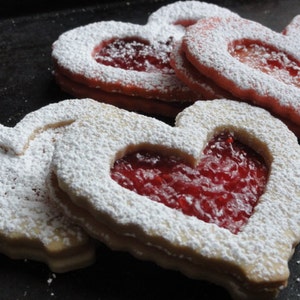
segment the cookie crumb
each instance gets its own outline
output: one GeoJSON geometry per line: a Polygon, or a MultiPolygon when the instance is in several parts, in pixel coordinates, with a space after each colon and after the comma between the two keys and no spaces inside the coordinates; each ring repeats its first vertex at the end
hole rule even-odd
{"type": "Polygon", "coordinates": [[[56,279],[56,274],[52,273],[51,276],[52,277],[49,277],[47,281],[49,287],[51,285],[54,279],[56,279]]]}

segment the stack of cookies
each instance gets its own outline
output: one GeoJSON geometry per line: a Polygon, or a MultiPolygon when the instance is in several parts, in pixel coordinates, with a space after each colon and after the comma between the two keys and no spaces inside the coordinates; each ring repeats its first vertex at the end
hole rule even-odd
{"type": "Polygon", "coordinates": [[[198,100],[224,98],[246,102],[265,108],[282,120],[300,137],[300,116],[298,99],[300,58],[298,50],[298,39],[299,18],[295,17],[289,25],[284,29],[282,34],[275,32],[258,23],[244,19],[227,9],[207,3],[195,1],[185,1],[164,6],[151,14],[146,25],[140,25],[111,21],[99,22],[76,28],[62,34],[54,44],[52,54],[55,66],[55,77],[63,90],[76,97],[88,97],[124,108],[149,114],[173,117],[184,108],[198,100]]]}
{"type": "Polygon", "coordinates": [[[62,34],[53,45],[52,55],[55,67],[55,78],[63,90],[76,97],[88,97],[124,108],[150,114],[173,117],[185,107],[202,98],[202,94],[190,88],[177,77],[173,68],[170,64],[170,56],[176,42],[180,41],[186,29],[179,22],[193,22],[206,16],[236,16],[233,12],[215,5],[194,1],[183,2],[179,2],[163,7],[150,16],[147,25],[141,25],[112,21],[99,22],[76,28],[62,34]]]}
{"type": "Polygon", "coordinates": [[[289,276],[288,261],[300,239],[300,149],[297,137],[286,125],[299,134],[299,107],[297,103],[299,60],[295,39],[299,22],[297,16],[282,34],[275,33],[259,24],[243,19],[227,9],[198,1],[185,1],[168,5],[151,14],[145,26],[112,21],[96,23],[74,29],[61,35],[53,45],[54,75],[61,88],[77,98],[49,105],[29,114],[12,129],[0,125],[0,171],[3,179],[0,183],[0,251],[12,258],[26,258],[46,262],[54,272],[64,272],[87,266],[95,260],[95,240],[101,241],[114,250],[124,250],[143,260],[152,260],[162,267],[179,270],[189,277],[211,281],[226,288],[235,299],[272,299],[286,286],[289,276]],[[171,126],[145,113],[175,117],[175,126],[171,126]]]}

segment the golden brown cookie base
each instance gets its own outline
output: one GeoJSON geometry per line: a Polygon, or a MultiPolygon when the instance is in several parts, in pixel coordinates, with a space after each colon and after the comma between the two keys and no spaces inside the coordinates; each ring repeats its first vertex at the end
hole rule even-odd
{"type": "MultiPolygon", "coordinates": [[[[191,278],[210,281],[226,288],[234,299],[260,300],[271,299],[277,295],[279,285],[285,285],[285,282],[274,282],[269,285],[255,284],[249,282],[244,278],[242,274],[237,275],[238,270],[224,262],[218,261],[211,261],[203,259],[194,263],[185,249],[178,249],[174,246],[168,245],[162,245],[158,240],[156,244],[140,239],[141,232],[137,232],[137,237],[132,235],[126,235],[126,229],[120,228],[115,224],[109,223],[109,219],[102,222],[101,216],[94,216],[92,212],[88,212],[88,209],[83,209],[79,207],[70,199],[69,195],[60,188],[55,174],[53,171],[48,179],[48,186],[50,190],[52,198],[62,206],[66,214],[77,223],[84,227],[91,236],[109,246],[112,250],[121,251],[127,251],[137,258],[143,260],[148,260],[153,261],[163,268],[177,270],[191,278]]],[[[132,232],[132,226],[129,231],[132,232]]]]}
{"type": "Polygon", "coordinates": [[[38,241],[31,241],[19,239],[18,237],[10,239],[4,238],[0,237],[0,252],[5,254],[12,259],[23,259],[25,256],[27,259],[46,263],[52,271],[58,273],[62,273],[86,267],[94,263],[95,259],[95,248],[92,241],[88,241],[77,247],[70,250],[62,251],[64,252],[57,251],[54,246],[53,252],[46,252],[42,244],[38,241]]]}

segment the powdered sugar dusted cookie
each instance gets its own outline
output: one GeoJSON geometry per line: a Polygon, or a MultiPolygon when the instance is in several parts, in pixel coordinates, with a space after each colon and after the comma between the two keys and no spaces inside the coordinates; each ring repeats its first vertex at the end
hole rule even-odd
{"type": "Polygon", "coordinates": [[[185,28],[196,23],[200,19],[207,17],[217,16],[222,17],[235,16],[239,16],[228,9],[219,6],[214,4],[198,1],[178,1],[173,3],[163,6],[156,11],[151,14],[148,19],[148,25],[149,23],[164,24],[170,25],[177,26],[184,34],[185,28]]]}
{"type": "Polygon", "coordinates": [[[0,251],[13,259],[26,258],[46,262],[53,271],[62,272],[86,266],[94,261],[94,247],[91,241],[84,231],[74,225],[50,202],[48,192],[45,183],[56,140],[60,138],[69,124],[92,111],[99,109],[97,102],[87,99],[83,100],[68,100],[55,104],[49,105],[27,115],[13,128],[5,127],[0,124],[0,178],[0,251]]]}
{"type": "MultiPolygon", "coordinates": [[[[178,115],[175,128],[157,120],[115,108],[110,118],[108,114],[91,117],[72,124],[62,139],[57,142],[52,164],[52,170],[49,185],[52,197],[64,210],[67,215],[82,226],[94,237],[104,242],[114,249],[128,250],[139,258],[152,260],[165,267],[177,269],[192,277],[206,279],[226,287],[235,299],[267,299],[273,297],[287,282],[289,274],[288,261],[300,239],[299,231],[300,187],[299,177],[300,149],[296,138],[281,121],[273,117],[265,110],[242,103],[226,100],[214,100],[195,103],[178,115]]],[[[109,106],[102,104],[104,113],[109,106]]]]}
{"type": "Polygon", "coordinates": [[[169,56],[173,46],[173,41],[179,38],[178,31],[174,29],[163,30],[156,24],[142,26],[134,24],[111,21],[104,21],[76,28],[62,34],[54,44],[52,54],[55,64],[55,71],[66,76],[73,81],[81,83],[89,87],[98,88],[107,92],[114,92],[127,95],[167,101],[193,101],[198,97],[174,75],[174,71],[169,63],[169,56]]]}
{"type": "Polygon", "coordinates": [[[182,38],[185,31],[185,27],[194,23],[200,18],[212,16],[238,16],[227,9],[211,4],[195,1],[180,1],[163,7],[151,14],[146,25],[142,26],[134,24],[111,21],[100,22],[76,28],[62,34],[53,45],[52,56],[54,60],[56,80],[63,90],[76,97],[92,97],[97,100],[112,104],[122,108],[158,115],[173,116],[181,109],[205,96],[196,89],[192,90],[177,77],[170,63],[170,55],[173,51],[174,43],[182,38]]]}
{"type": "Polygon", "coordinates": [[[202,95],[201,99],[211,99],[224,98],[233,99],[234,97],[230,92],[220,87],[211,79],[205,76],[198,71],[189,60],[187,60],[184,52],[181,46],[182,42],[177,42],[177,44],[175,45],[170,57],[170,63],[174,70],[178,78],[184,82],[188,86],[193,90],[202,95]]]}
{"type": "Polygon", "coordinates": [[[296,18],[292,26],[288,27],[285,35],[277,33],[256,22],[240,18],[223,18],[213,17],[200,20],[197,24],[189,27],[183,40],[183,50],[187,58],[201,73],[210,78],[220,86],[239,98],[270,110],[274,114],[293,123],[295,128],[300,126],[300,105],[298,100],[299,92],[300,60],[299,49],[299,39],[294,37],[293,28],[297,28],[296,18]]]}

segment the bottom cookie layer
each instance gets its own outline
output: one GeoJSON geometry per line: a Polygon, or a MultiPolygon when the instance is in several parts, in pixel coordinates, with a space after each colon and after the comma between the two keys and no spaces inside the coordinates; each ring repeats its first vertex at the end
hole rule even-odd
{"type": "Polygon", "coordinates": [[[112,92],[107,92],[99,88],[95,88],[89,87],[83,84],[76,82],[72,80],[66,76],[60,73],[56,72],[55,77],[58,84],[64,92],[79,98],[86,98],[86,97],[105,103],[117,106],[117,107],[125,109],[132,111],[140,112],[152,115],[162,116],[167,117],[174,117],[181,111],[186,107],[195,101],[180,102],[170,101],[163,101],[135,96],[131,96],[112,92]]]}
{"type": "Polygon", "coordinates": [[[60,188],[56,175],[53,171],[48,178],[47,184],[53,200],[62,207],[64,211],[72,220],[80,225],[94,238],[105,244],[113,250],[120,251],[126,251],[130,253],[135,257],[142,260],[152,261],[164,268],[180,271],[188,277],[195,279],[206,280],[221,286],[228,290],[231,295],[234,299],[259,300],[271,299],[279,293],[278,283],[274,283],[269,286],[253,286],[244,278],[240,277],[231,270],[225,266],[211,262],[205,261],[194,263],[190,257],[184,253],[184,249],[179,249],[175,252],[162,246],[156,245],[150,243],[143,242],[130,233],[126,233],[121,228],[119,233],[113,228],[107,224],[103,223],[100,219],[95,217],[86,210],[75,205],[67,193],[60,188]]]}

